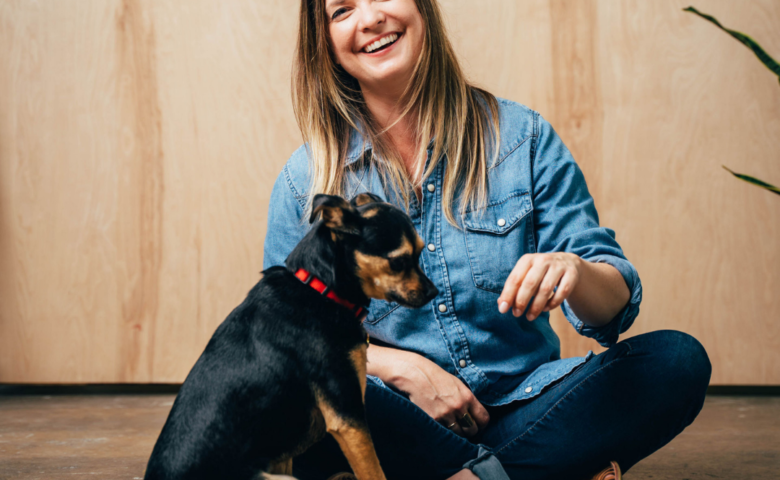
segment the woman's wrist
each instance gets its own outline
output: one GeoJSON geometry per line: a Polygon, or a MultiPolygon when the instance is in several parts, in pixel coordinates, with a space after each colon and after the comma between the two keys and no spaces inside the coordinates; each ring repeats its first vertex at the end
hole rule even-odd
{"type": "Polygon", "coordinates": [[[579,269],[580,273],[580,280],[568,299],[569,304],[574,312],[585,324],[595,327],[607,325],[627,303],[630,296],[630,292],[620,272],[614,266],[604,263],[593,263],[580,259],[579,269]]]}
{"type": "Polygon", "coordinates": [[[426,359],[418,354],[394,348],[371,345],[368,350],[367,374],[374,376],[379,377],[383,382],[405,392],[405,387],[422,373],[422,368],[426,359]]]}

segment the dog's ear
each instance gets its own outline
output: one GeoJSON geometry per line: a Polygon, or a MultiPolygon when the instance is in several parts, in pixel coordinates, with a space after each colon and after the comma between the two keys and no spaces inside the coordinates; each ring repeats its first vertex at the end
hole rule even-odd
{"type": "Polygon", "coordinates": [[[366,193],[361,193],[354,197],[349,203],[354,207],[359,207],[366,204],[370,203],[383,202],[381,198],[371,193],[365,192],[366,193]]]}
{"type": "Polygon", "coordinates": [[[361,218],[357,211],[345,200],[338,196],[334,196],[318,194],[314,197],[312,204],[312,212],[310,218],[310,224],[316,220],[318,214],[322,212],[322,218],[326,226],[335,232],[353,235],[359,235],[361,218]]]}

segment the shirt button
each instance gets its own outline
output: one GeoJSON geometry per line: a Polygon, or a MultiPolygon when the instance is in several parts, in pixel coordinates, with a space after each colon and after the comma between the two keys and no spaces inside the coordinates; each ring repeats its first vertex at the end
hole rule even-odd
{"type": "Polygon", "coordinates": [[[506,224],[506,220],[502,218],[501,218],[497,221],[497,225],[501,227],[505,226],[506,224]]]}
{"type": "Polygon", "coordinates": [[[463,359],[462,358],[459,362],[460,367],[462,368],[466,367],[466,361],[463,359]]]}
{"type": "Polygon", "coordinates": [[[525,393],[531,393],[533,389],[533,387],[528,386],[530,387],[525,388],[525,393]]]}
{"type": "Polygon", "coordinates": [[[427,247],[429,251],[434,252],[436,248],[434,244],[431,243],[430,245],[429,243],[427,247]]]}
{"type": "Polygon", "coordinates": [[[439,304],[438,306],[438,310],[443,313],[447,311],[447,306],[444,304],[439,304]]]}
{"type": "Polygon", "coordinates": [[[435,185],[431,183],[427,185],[427,190],[430,192],[434,192],[435,190],[435,185]]]}

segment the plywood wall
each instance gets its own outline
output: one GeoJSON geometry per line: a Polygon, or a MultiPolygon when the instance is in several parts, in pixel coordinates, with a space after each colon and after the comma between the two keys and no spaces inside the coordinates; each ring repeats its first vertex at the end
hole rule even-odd
{"type": "MultiPolygon", "coordinates": [[[[295,36],[297,1],[70,0],[43,2],[0,0],[0,383],[181,382],[215,328],[258,279],[270,188],[280,167],[300,142],[290,103],[289,74],[295,36]]],[[[645,289],[642,311],[629,335],[670,327],[689,332],[704,342],[714,363],[713,384],[780,384],[780,197],[731,179],[720,164],[780,184],[780,84],[746,48],[703,20],[681,10],[691,2],[668,0],[481,0],[441,0],[453,39],[471,79],[498,95],[529,105],[551,121],[582,167],[604,224],[616,230],[621,244],[640,272],[645,289]]],[[[780,58],[780,3],[770,0],[696,2],[696,7],[751,35],[771,53],[780,58]]],[[[597,346],[576,334],[556,315],[565,355],[578,355],[597,346]]]]}

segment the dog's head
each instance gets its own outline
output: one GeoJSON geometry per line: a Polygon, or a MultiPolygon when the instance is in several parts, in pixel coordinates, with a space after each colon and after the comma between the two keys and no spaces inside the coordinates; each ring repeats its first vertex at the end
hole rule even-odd
{"type": "Polygon", "coordinates": [[[422,239],[418,236],[410,219],[404,212],[372,194],[364,193],[358,195],[349,202],[338,196],[315,195],[312,205],[311,223],[321,214],[320,224],[314,229],[326,229],[335,253],[335,268],[342,270],[335,275],[344,283],[345,277],[353,277],[347,283],[357,284],[366,297],[396,302],[404,306],[416,308],[425,305],[438,294],[438,290],[422,271],[419,264],[419,258],[424,245],[422,239]]]}

